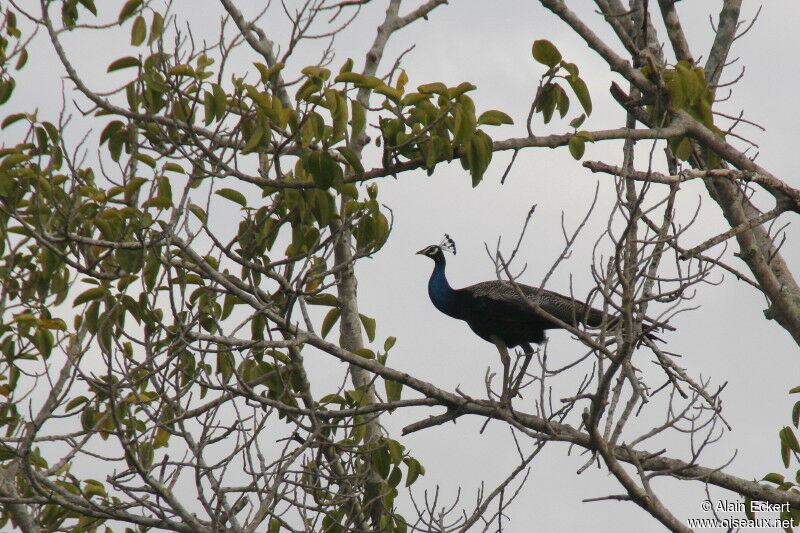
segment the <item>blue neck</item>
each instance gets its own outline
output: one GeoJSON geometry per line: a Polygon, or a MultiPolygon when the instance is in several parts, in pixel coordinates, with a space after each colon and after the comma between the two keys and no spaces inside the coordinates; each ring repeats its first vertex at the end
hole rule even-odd
{"type": "Polygon", "coordinates": [[[445,259],[441,255],[434,258],[435,264],[434,268],[428,283],[428,291],[431,301],[438,310],[454,318],[460,318],[457,293],[448,283],[445,273],[445,259]]]}

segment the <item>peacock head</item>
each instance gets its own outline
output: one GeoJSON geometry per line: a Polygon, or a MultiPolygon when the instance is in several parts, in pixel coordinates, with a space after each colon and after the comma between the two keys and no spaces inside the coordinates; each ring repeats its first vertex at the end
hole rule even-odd
{"type": "Polygon", "coordinates": [[[455,243],[448,234],[445,234],[444,238],[441,243],[434,245],[429,245],[415,253],[430,257],[435,261],[444,260],[444,252],[448,252],[456,255],[456,247],[455,243]]]}

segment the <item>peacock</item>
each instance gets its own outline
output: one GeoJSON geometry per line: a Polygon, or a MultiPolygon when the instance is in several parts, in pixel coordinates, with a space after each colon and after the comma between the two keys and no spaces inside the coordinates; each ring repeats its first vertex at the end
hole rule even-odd
{"type": "Polygon", "coordinates": [[[475,334],[496,346],[500,354],[504,367],[503,400],[507,402],[510,359],[507,349],[520,346],[528,359],[534,351],[530,343],[540,344],[546,339],[545,330],[559,328],[563,326],[538,311],[536,307],[570,325],[584,324],[597,328],[603,324],[603,312],[573,298],[551,291],[503,280],[484,281],[461,289],[453,289],[448,282],[445,272],[446,263],[445,252],[456,253],[455,242],[446,234],[442,243],[425,247],[417,252],[434,260],[434,267],[428,283],[428,292],[433,305],[444,314],[465,321],[475,334]]]}

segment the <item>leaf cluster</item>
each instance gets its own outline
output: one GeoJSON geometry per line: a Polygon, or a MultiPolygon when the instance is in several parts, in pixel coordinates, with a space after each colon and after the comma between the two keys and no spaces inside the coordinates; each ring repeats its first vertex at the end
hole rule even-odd
{"type": "MultiPolygon", "coordinates": [[[[649,64],[641,68],[643,74],[654,80],[666,89],[665,101],[669,104],[650,105],[648,110],[654,123],[659,124],[669,121],[673,112],[682,109],[699,122],[721,137],[726,136],[714,123],[712,108],[714,98],[713,91],[708,87],[704,69],[685,61],[678,61],[673,68],[654,68],[649,64]]],[[[677,136],[668,140],[668,145],[674,156],[683,161],[689,161],[694,153],[694,144],[688,136],[677,136]]],[[[706,162],[709,168],[718,168],[721,161],[718,155],[711,151],[706,151],[706,162]]]]}
{"type": "MultiPolygon", "coordinates": [[[[532,47],[532,55],[535,60],[548,68],[542,75],[539,87],[533,103],[533,111],[541,114],[545,124],[550,122],[556,110],[560,117],[565,119],[570,107],[570,97],[559,80],[566,81],[571,90],[583,109],[583,113],[570,121],[570,126],[577,130],[592,112],[592,103],[587,84],[580,76],[579,68],[576,64],[563,60],[561,53],[554,44],[547,40],[536,40],[532,47]]],[[[585,151],[585,142],[593,142],[592,135],[585,131],[579,131],[569,140],[568,147],[571,155],[577,160],[581,159],[585,151]]]]}
{"type": "MultiPolygon", "coordinates": [[[[800,446],[795,431],[800,425],[800,399],[794,403],[792,410],[792,426],[784,426],[778,433],[780,448],[780,454],[785,468],[789,468],[793,456],[800,464],[800,446]]],[[[777,490],[789,491],[800,495],[800,468],[795,473],[794,480],[786,479],[784,475],[773,472],[764,476],[763,480],[776,485],[777,490]]],[[[800,510],[794,509],[779,512],[781,519],[790,520],[794,523],[800,522],[800,510]]],[[[746,500],[746,508],[749,518],[754,518],[750,509],[750,502],[746,500]]],[[[800,387],[794,387],[788,392],[792,394],[800,393],[800,387]]],[[[794,528],[786,528],[791,532],[794,528]]]]}

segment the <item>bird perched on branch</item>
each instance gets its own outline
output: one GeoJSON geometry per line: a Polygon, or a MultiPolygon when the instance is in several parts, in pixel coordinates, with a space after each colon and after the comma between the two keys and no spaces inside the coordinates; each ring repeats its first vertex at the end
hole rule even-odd
{"type": "MultiPolygon", "coordinates": [[[[506,402],[510,362],[508,348],[521,346],[528,359],[533,352],[531,343],[541,344],[545,339],[545,330],[564,327],[544,314],[546,313],[569,325],[584,324],[595,327],[602,325],[603,312],[574,299],[551,291],[503,280],[484,281],[461,289],[453,289],[447,281],[445,270],[446,265],[445,252],[456,254],[455,242],[446,234],[441,244],[427,246],[416,253],[430,257],[434,262],[434,268],[428,283],[428,291],[431,301],[438,310],[454,318],[464,320],[479,337],[494,344],[500,353],[504,368],[503,398],[506,402]]],[[[523,368],[527,367],[527,360],[523,368]]]]}

